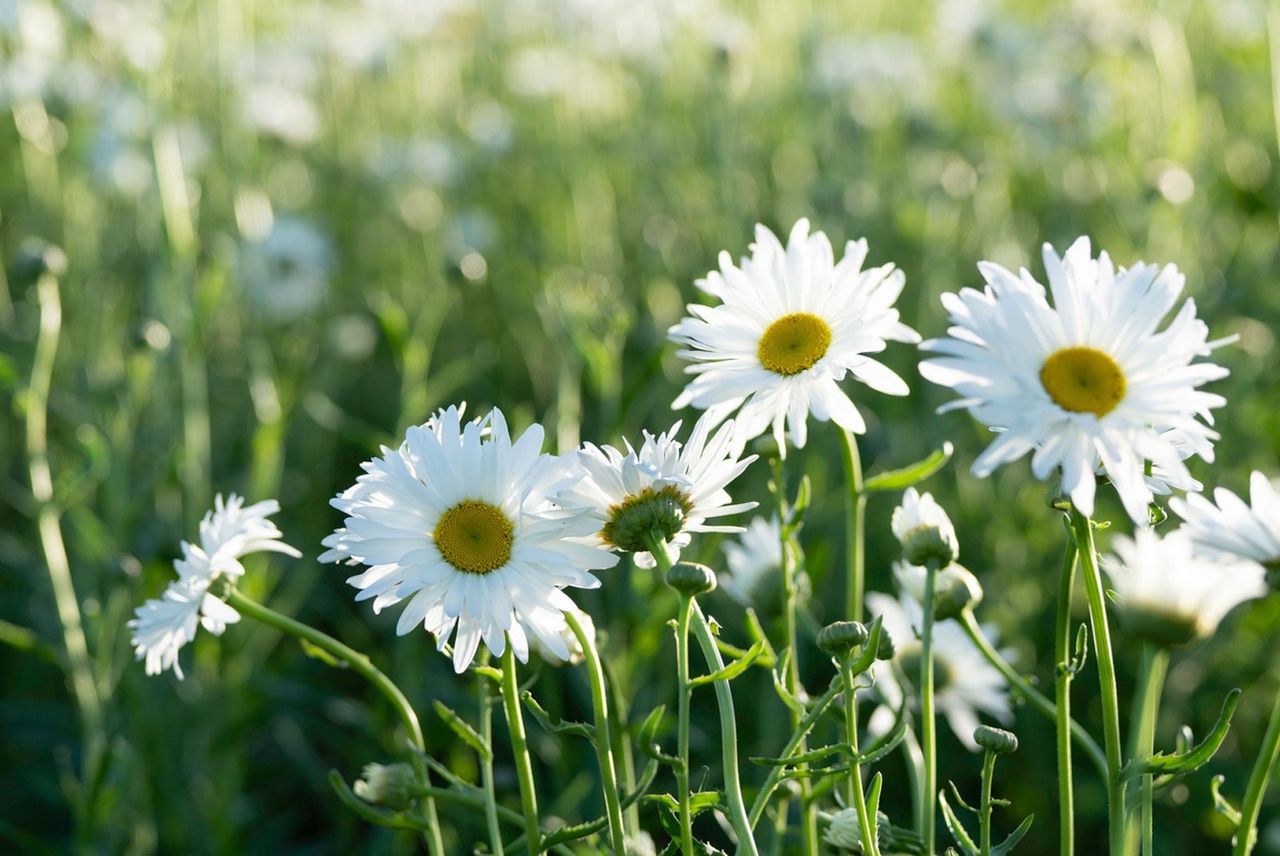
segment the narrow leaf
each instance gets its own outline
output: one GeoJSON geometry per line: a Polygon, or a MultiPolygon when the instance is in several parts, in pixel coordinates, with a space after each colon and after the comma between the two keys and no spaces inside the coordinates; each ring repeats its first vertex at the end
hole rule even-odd
{"type": "Polygon", "coordinates": [[[593,725],[584,723],[563,721],[553,722],[549,714],[533,696],[530,692],[526,691],[521,695],[521,700],[542,728],[549,733],[558,734],[572,734],[594,740],[595,736],[595,730],[593,725]]]}
{"type": "Polygon", "coordinates": [[[1209,761],[1214,755],[1225,738],[1241,694],[1240,689],[1233,689],[1224,700],[1218,719],[1207,737],[1193,748],[1185,752],[1168,754],[1158,753],[1146,759],[1135,759],[1122,770],[1122,778],[1128,780],[1145,774],[1185,774],[1193,771],[1209,761]]]}
{"type": "Polygon", "coordinates": [[[1019,826],[1002,842],[991,849],[991,856],[1005,856],[1012,851],[1030,829],[1034,820],[1034,813],[1025,818],[1019,826]]]}
{"type": "Polygon", "coordinates": [[[901,490],[921,482],[941,469],[951,459],[954,449],[950,442],[944,442],[942,447],[921,460],[901,468],[887,471],[868,478],[864,484],[864,490],[871,491],[901,490]]]}
{"type": "Polygon", "coordinates": [[[939,792],[939,804],[943,815],[944,823],[955,842],[965,856],[977,856],[979,850],[960,820],[952,809],[947,799],[945,789],[939,792]]]}
{"type": "Polygon", "coordinates": [[[433,705],[437,714],[465,743],[476,751],[485,762],[491,761],[493,756],[491,748],[478,732],[477,732],[454,711],[439,701],[434,701],[433,705]]]}
{"type": "Polygon", "coordinates": [[[689,683],[691,687],[702,686],[720,680],[732,680],[747,670],[761,654],[764,648],[764,640],[758,641],[740,657],[714,672],[691,679],[689,683]]]}
{"type": "Polygon", "coordinates": [[[1225,775],[1220,774],[1213,777],[1210,783],[1210,788],[1215,810],[1221,814],[1238,827],[1242,820],[1241,812],[1232,805],[1227,798],[1221,794],[1221,787],[1225,780],[1225,775]]]}
{"type": "Polygon", "coordinates": [[[298,641],[302,649],[307,656],[321,661],[330,667],[344,669],[348,667],[346,663],[339,660],[331,654],[308,640],[300,638],[298,641]]]}

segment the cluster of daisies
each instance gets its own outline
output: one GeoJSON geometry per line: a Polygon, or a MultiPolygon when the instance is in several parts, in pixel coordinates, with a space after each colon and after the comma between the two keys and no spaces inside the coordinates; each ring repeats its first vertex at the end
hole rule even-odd
{"type": "MultiPolygon", "coordinates": [[[[965,408],[996,435],[972,467],[979,478],[1030,453],[1035,477],[1054,481],[1081,515],[1092,515],[1100,477],[1111,483],[1138,528],[1135,538],[1118,537],[1106,567],[1126,622],[1159,625],[1171,645],[1208,634],[1232,606],[1266,592],[1265,570],[1280,571],[1280,495],[1261,474],[1253,474],[1251,504],[1220,488],[1210,503],[1188,471],[1187,458],[1213,459],[1212,411],[1225,400],[1200,388],[1227,372],[1204,358],[1217,346],[1188,298],[1161,329],[1180,298],[1185,282],[1174,266],[1118,268],[1081,238],[1061,256],[1044,247],[1048,289],[1030,274],[981,263],[985,286],[942,297],[952,325],[946,336],[922,342],[894,308],[905,278],[892,264],[865,269],[866,241],[849,242],[838,262],[828,237],[799,221],[785,243],[761,225],[746,257],[735,263],[726,252],[698,286],[717,303],[689,306],[689,315],[669,331],[693,378],[672,406],[705,411],[682,442],[679,426],[620,448],[590,444],[566,454],[545,453],[543,428],[535,424],[514,438],[500,409],[470,420],[459,406],[447,408],[363,465],[364,473],[333,502],[346,522],[324,541],[322,560],[362,567],[348,581],[375,610],[401,603],[397,633],[425,627],[461,673],[483,643],[494,656],[510,648],[524,662],[532,645],[559,659],[572,654],[564,614],[576,608],[566,590],[597,587],[623,551],[648,568],[659,550],[673,561],[696,533],[744,533],[724,549],[732,596],[752,601],[781,565],[780,522],[756,517],[744,529],[721,521],[757,504],[733,501],[727,489],[756,459],[744,454],[751,439],[771,433],[780,453],[805,447],[809,417],[862,433],[868,423],[842,384],[848,376],[883,394],[907,395],[907,383],[877,358],[890,341],[916,344],[929,355],[919,372],[960,396],[942,409],[965,408]],[[1148,526],[1153,498],[1176,491],[1190,492],[1169,502],[1186,525],[1162,538],[1148,526]]],[[[183,544],[175,580],[161,598],[144,603],[131,623],[137,654],[151,673],[178,666],[178,652],[201,624],[215,633],[239,617],[218,597],[243,571],[239,558],[258,549],[297,555],[266,517],[278,508],[273,501],[246,506],[234,495],[201,523],[199,545],[183,544]]],[[[939,704],[963,740],[970,741],[975,710],[1005,721],[1010,716],[1002,680],[961,631],[940,623],[935,652],[951,682],[939,688],[939,704]]],[[[897,568],[901,597],[872,593],[867,600],[908,657],[920,618],[917,564],[897,568]]],[[[924,529],[955,541],[949,522],[931,498],[909,492],[894,528],[905,546],[924,529]]]]}

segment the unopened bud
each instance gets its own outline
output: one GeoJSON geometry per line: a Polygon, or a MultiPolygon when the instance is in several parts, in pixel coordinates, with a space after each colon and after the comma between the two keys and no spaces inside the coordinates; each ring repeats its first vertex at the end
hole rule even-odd
{"type": "Polygon", "coordinates": [[[1018,749],[1018,738],[1012,733],[1002,729],[984,725],[979,725],[975,730],[973,736],[974,740],[979,746],[1000,754],[1010,754],[1018,749]]]}
{"type": "Polygon", "coordinates": [[[413,797],[412,789],[416,782],[414,771],[408,764],[400,763],[389,765],[370,763],[364,767],[362,778],[355,782],[353,790],[356,795],[367,802],[397,811],[408,809],[413,797]]]}
{"type": "Polygon", "coordinates": [[[715,573],[707,566],[695,563],[681,562],[673,565],[666,576],[666,582],[674,589],[685,594],[693,596],[714,590],[717,583],[715,573]]]}
{"type": "Polygon", "coordinates": [[[842,850],[861,850],[861,832],[857,812],[852,808],[843,808],[832,817],[824,838],[829,846],[842,850]]]}
{"type": "MultiPolygon", "coordinates": [[[[967,569],[956,562],[935,572],[934,589],[934,621],[942,621],[959,616],[963,611],[977,606],[982,600],[984,592],[976,577],[967,569]]],[[[919,603],[923,603],[927,568],[899,562],[894,565],[894,574],[900,588],[909,594],[919,603]]]]}
{"type": "Polygon", "coordinates": [[[882,626],[879,637],[879,642],[876,654],[876,659],[883,661],[890,661],[896,656],[897,652],[894,641],[889,631],[882,626]]]}
{"type": "Polygon", "coordinates": [[[853,621],[837,621],[826,626],[819,633],[817,637],[817,645],[823,651],[836,657],[842,657],[855,648],[864,644],[868,637],[868,632],[865,626],[859,622],[853,621]]]}

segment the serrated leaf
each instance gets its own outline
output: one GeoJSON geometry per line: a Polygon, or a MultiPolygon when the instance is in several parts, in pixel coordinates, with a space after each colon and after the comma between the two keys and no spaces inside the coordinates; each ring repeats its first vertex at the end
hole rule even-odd
{"type": "Polygon", "coordinates": [[[688,684],[692,687],[702,686],[720,680],[732,680],[746,671],[761,654],[764,648],[764,640],[759,640],[741,656],[716,671],[690,680],[688,684]]]}
{"type": "Polygon", "coordinates": [[[349,667],[346,663],[337,659],[331,654],[308,640],[300,638],[298,641],[302,649],[307,656],[321,661],[330,667],[344,669],[349,667]]]}
{"type": "Polygon", "coordinates": [[[901,468],[887,471],[868,478],[864,483],[864,491],[872,491],[902,490],[923,481],[946,465],[955,450],[950,442],[944,442],[942,447],[921,460],[901,468]]]}
{"type": "Polygon", "coordinates": [[[455,712],[438,700],[432,703],[437,714],[451,730],[480,755],[483,761],[488,762],[492,760],[493,756],[492,750],[485,740],[467,723],[455,712]]]}
{"type": "Polygon", "coordinates": [[[1120,776],[1126,780],[1149,774],[1169,774],[1184,775],[1197,769],[1212,758],[1225,738],[1241,694],[1240,689],[1232,689],[1224,700],[1219,716],[1208,736],[1193,748],[1185,752],[1168,754],[1159,752],[1147,759],[1136,759],[1125,766],[1120,776]]]}
{"type": "Polygon", "coordinates": [[[1034,813],[1025,818],[1019,826],[1002,842],[991,849],[991,856],[1005,856],[1012,851],[1030,829],[1034,820],[1034,813]]]}
{"type": "Polygon", "coordinates": [[[939,792],[939,804],[943,815],[944,823],[955,842],[965,856],[977,856],[978,848],[947,800],[945,790],[939,792]]]}
{"type": "Polygon", "coordinates": [[[549,733],[558,734],[571,734],[595,741],[595,729],[593,725],[584,723],[563,721],[553,722],[549,714],[533,696],[530,692],[526,691],[521,695],[521,700],[542,728],[549,733]]]}

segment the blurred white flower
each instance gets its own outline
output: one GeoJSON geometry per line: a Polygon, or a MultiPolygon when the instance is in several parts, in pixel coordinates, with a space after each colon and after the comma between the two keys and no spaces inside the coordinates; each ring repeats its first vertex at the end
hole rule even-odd
{"type": "Polygon", "coordinates": [[[624,440],[625,453],[611,446],[586,443],[576,456],[586,476],[556,495],[558,504],[595,520],[600,544],[632,553],[638,567],[653,568],[656,563],[648,548],[648,537],[655,533],[663,540],[670,561],[678,561],[680,549],[690,543],[692,532],[741,532],[741,527],[709,524],[705,521],[756,508],[757,502],[733,503],[726,489],[758,456],[743,458],[731,448],[732,421],[713,434],[714,425],[704,418],[697,421],[688,440],[682,443],[675,438],[682,424],[678,421],[670,430],[656,437],[647,431],[639,451],[624,440]]]}
{"type": "Polygon", "coordinates": [[[1254,470],[1250,479],[1250,505],[1232,492],[1219,486],[1213,494],[1216,505],[1202,495],[1192,494],[1171,500],[1170,505],[1174,512],[1185,521],[1185,527],[1198,551],[1211,557],[1226,559],[1243,559],[1257,562],[1271,569],[1280,570],[1280,490],[1262,473],[1254,470]]]}
{"type": "Polygon", "coordinates": [[[1224,377],[1228,370],[1208,362],[1192,362],[1221,343],[1209,343],[1207,325],[1196,317],[1195,301],[1188,299],[1165,331],[1156,329],[1177,301],[1186,281],[1172,264],[1161,269],[1143,263],[1117,271],[1105,251],[1095,261],[1087,237],[1077,240],[1061,259],[1047,244],[1043,256],[1055,305],[1049,305],[1044,288],[1025,270],[1018,276],[990,262],[979,265],[988,287],[942,296],[953,325],[947,338],[929,340],[920,347],[939,355],[920,364],[923,377],[955,390],[961,398],[941,409],[965,408],[999,434],[972,466],[980,478],[1034,450],[1032,472],[1041,480],[1061,468],[1061,489],[1084,516],[1093,514],[1098,465],[1102,466],[1134,521],[1145,524],[1153,492],[1143,476],[1146,460],[1160,467],[1167,479],[1190,480],[1180,449],[1167,431],[1172,428],[1203,460],[1213,460],[1212,408],[1225,404],[1223,397],[1197,389],[1201,384],[1224,377]]]}
{"type": "Polygon", "coordinates": [[[729,573],[719,577],[719,585],[742,606],[750,606],[754,601],[757,593],[782,572],[781,526],[776,515],[769,518],[754,517],[738,539],[725,542],[723,548],[729,573]]]}
{"type": "Polygon", "coordinates": [[[180,680],[184,676],[177,658],[181,648],[194,639],[198,625],[217,635],[241,618],[238,613],[209,591],[211,584],[220,577],[238,578],[245,573],[240,559],[249,554],[262,551],[282,553],[297,558],[300,552],[281,541],[282,533],[268,517],[279,510],[278,501],[267,500],[245,507],[243,498],[233,493],[224,501],[221,495],[216,496],[214,509],[207,513],[199,524],[199,544],[181,543],[182,557],[173,563],[180,578],[171,583],[160,598],[149,600],[135,610],[135,617],[128,622],[137,659],[146,661],[146,674],[157,674],[171,667],[180,680]]]}
{"type": "Polygon", "coordinates": [[[275,218],[267,235],[260,241],[250,241],[244,245],[240,260],[242,276],[250,298],[268,320],[281,322],[288,321],[313,313],[320,308],[326,298],[334,265],[333,251],[328,237],[309,221],[296,217],[275,218]]]}
{"type": "Polygon", "coordinates": [[[557,659],[569,658],[564,611],[576,608],[562,588],[597,588],[600,582],[589,571],[612,567],[618,558],[592,539],[597,525],[591,517],[566,513],[550,501],[551,492],[564,481],[582,478],[572,457],[541,454],[545,431],[535,423],[513,442],[503,414],[495,408],[483,421],[463,423],[459,407],[449,407],[421,426],[409,428],[403,444],[362,465],[366,473],[331,503],[346,515],[345,526],[323,540],[327,550],[320,560],[368,565],[368,569],[347,581],[359,590],[356,601],[372,599],[374,612],[408,599],[395,628],[401,636],[420,626],[436,636],[441,651],[455,632],[451,662],[459,673],[472,662],[481,640],[496,657],[502,655],[508,643],[522,663],[529,658],[529,632],[557,659]]]}
{"type": "Polygon", "coordinates": [[[807,219],[796,222],[785,248],[771,231],[758,224],[750,255],[736,266],[727,252],[720,254],[720,268],[697,282],[697,286],[722,302],[717,306],[689,305],[689,316],[670,329],[669,338],[686,347],[677,354],[694,362],[685,371],[696,376],[673,403],[674,410],[690,405],[707,411],[706,417],[717,423],[736,411],[734,444],[741,447],[770,428],[785,457],[784,424],[796,449],[806,445],[808,415],[861,434],[867,428],[862,416],[838,383],[848,374],[881,392],[906,396],[909,388],[899,376],[869,355],[884,350],[887,341],[918,342],[917,333],[898,321],[899,313],[893,306],[904,285],[904,275],[889,264],[865,271],[861,269],[867,253],[866,241],[848,242],[843,260],[836,264],[830,242],[822,231],[810,235],[807,219]]]}
{"type": "Polygon", "coordinates": [[[834,814],[824,836],[825,843],[834,848],[858,852],[862,850],[861,839],[861,830],[857,810],[853,808],[843,808],[834,814]]]}

